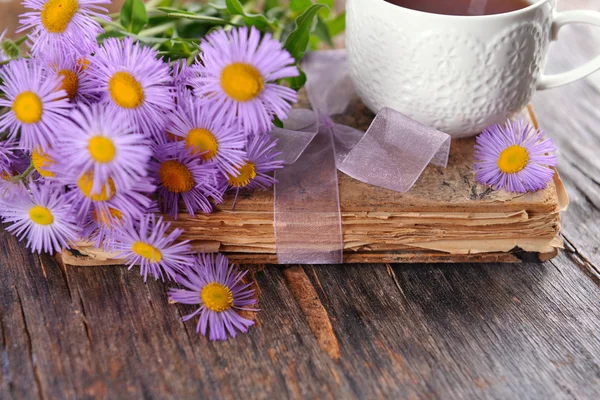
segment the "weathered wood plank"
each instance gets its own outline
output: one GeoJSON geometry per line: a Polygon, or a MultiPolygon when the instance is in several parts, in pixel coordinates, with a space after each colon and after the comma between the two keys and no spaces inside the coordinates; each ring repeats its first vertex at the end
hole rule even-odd
{"type": "MultiPolygon", "coordinates": [[[[0,398],[11,398],[18,399],[37,398],[41,396],[32,357],[30,335],[24,320],[20,299],[14,286],[8,284],[11,280],[6,277],[5,271],[13,266],[6,262],[0,262],[0,278],[3,283],[0,295],[1,312],[0,317],[0,335],[2,347],[2,356],[3,372],[0,376],[0,398]]],[[[3,253],[2,260],[8,260],[3,253]]]]}
{"type": "Polygon", "coordinates": [[[140,277],[122,267],[77,268],[70,271],[73,289],[80,294],[94,354],[106,379],[106,396],[111,399],[124,394],[132,398],[184,398],[209,397],[216,394],[225,398],[274,398],[283,396],[293,398],[311,397],[320,398],[335,398],[350,392],[350,384],[341,375],[332,359],[321,350],[300,309],[292,297],[278,268],[272,267],[254,272],[254,277],[261,291],[260,303],[259,326],[251,328],[250,333],[224,343],[212,343],[195,332],[195,322],[182,323],[179,317],[193,311],[193,307],[168,305],[164,284],[154,281],[144,284],[140,277]]]}
{"type": "Polygon", "coordinates": [[[146,285],[136,271],[128,271],[125,267],[115,268],[100,267],[69,270],[72,281],[72,291],[80,296],[82,310],[87,324],[89,339],[93,349],[93,355],[97,359],[106,382],[106,398],[190,398],[196,395],[208,396],[207,383],[210,379],[210,369],[207,362],[197,363],[186,332],[179,319],[176,308],[168,305],[165,285],[151,280],[146,285]]]}
{"type": "Polygon", "coordinates": [[[341,350],[340,367],[353,381],[361,397],[375,398],[594,398],[600,395],[600,293],[592,282],[575,267],[567,255],[561,255],[554,263],[516,265],[502,264],[449,266],[419,265],[399,265],[392,267],[372,266],[306,267],[333,322],[341,350]]]}
{"type": "Polygon", "coordinates": [[[93,358],[89,340],[86,334],[85,324],[77,299],[71,297],[68,280],[53,257],[33,255],[4,230],[0,230],[0,280],[2,284],[0,295],[2,317],[3,359],[4,366],[2,382],[8,387],[10,394],[16,398],[80,398],[93,395],[101,391],[103,379],[93,358]]]}
{"type": "MultiPolygon", "coordinates": [[[[261,311],[258,315],[258,326],[252,328],[248,334],[224,343],[210,343],[203,337],[193,334],[194,325],[186,325],[190,333],[190,339],[198,353],[198,358],[204,360],[213,360],[210,367],[217,376],[213,393],[221,393],[228,398],[258,398],[262,399],[289,398],[293,399],[310,398],[329,399],[354,397],[351,379],[344,376],[336,364],[327,353],[321,350],[315,337],[308,327],[304,316],[289,290],[279,268],[271,265],[253,272],[253,277],[260,290],[260,307],[261,311]]],[[[186,308],[182,313],[189,312],[192,308],[186,308]]]]}

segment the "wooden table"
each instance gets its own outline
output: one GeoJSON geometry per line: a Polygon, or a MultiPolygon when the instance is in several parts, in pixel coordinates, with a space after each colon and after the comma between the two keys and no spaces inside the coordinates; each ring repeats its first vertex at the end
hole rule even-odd
{"type": "MultiPolygon", "coordinates": [[[[251,273],[261,292],[258,325],[247,334],[223,343],[212,343],[194,333],[194,324],[179,321],[191,309],[167,304],[166,285],[151,281],[145,285],[137,274],[122,267],[76,268],[59,264],[54,257],[32,255],[8,233],[0,230],[0,345],[2,349],[0,399],[141,398],[356,398],[535,398],[539,399],[594,398],[600,397],[600,241],[600,73],[584,81],[535,96],[534,106],[542,125],[556,141],[561,151],[559,168],[572,200],[564,219],[565,252],[546,264],[302,266],[287,268],[267,265],[251,273]]],[[[562,31],[560,42],[551,49],[550,73],[569,68],[600,52],[600,29],[578,27],[562,31]]],[[[563,1],[562,8],[586,7],[600,9],[600,1],[563,1]]]]}

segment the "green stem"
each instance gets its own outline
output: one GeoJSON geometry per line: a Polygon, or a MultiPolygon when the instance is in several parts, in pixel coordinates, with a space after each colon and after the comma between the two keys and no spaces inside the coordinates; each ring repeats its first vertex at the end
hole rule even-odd
{"type": "Polygon", "coordinates": [[[28,39],[28,35],[25,35],[19,38],[20,39],[15,40],[15,43],[17,46],[22,44],[23,43],[28,39]]]}
{"type": "Polygon", "coordinates": [[[171,29],[175,27],[175,23],[174,22],[171,22],[160,25],[147,29],[143,30],[137,34],[140,37],[147,37],[154,36],[157,34],[162,33],[171,29]]]}
{"type": "Polygon", "coordinates": [[[21,174],[14,177],[12,179],[13,182],[17,182],[26,179],[28,176],[35,168],[33,164],[33,162],[31,162],[30,166],[21,174]]]}
{"type": "Polygon", "coordinates": [[[109,26],[116,28],[120,30],[125,30],[125,28],[119,23],[111,21],[108,21],[108,22],[104,20],[99,18],[95,18],[95,19],[102,27],[109,26]]]}

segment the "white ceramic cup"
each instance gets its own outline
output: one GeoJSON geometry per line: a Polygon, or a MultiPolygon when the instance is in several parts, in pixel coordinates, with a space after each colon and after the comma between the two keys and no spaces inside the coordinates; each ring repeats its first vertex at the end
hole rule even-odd
{"type": "Polygon", "coordinates": [[[555,75],[543,75],[548,47],[562,26],[572,23],[586,23],[600,26],[600,13],[591,11],[578,11],[556,12],[556,0],[532,0],[529,7],[503,14],[476,16],[456,16],[427,13],[401,7],[379,0],[347,0],[347,49],[350,72],[358,93],[366,105],[375,113],[384,107],[389,107],[455,137],[472,136],[491,124],[500,123],[527,105],[536,91],[563,85],[585,77],[600,68],[600,56],[575,70],[555,75]]]}

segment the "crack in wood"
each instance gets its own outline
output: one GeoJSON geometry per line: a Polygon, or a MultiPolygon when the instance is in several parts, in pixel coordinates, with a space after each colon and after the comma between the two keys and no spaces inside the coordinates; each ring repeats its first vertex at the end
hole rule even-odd
{"type": "MultiPolygon", "coordinates": [[[[58,254],[56,254],[53,258],[56,262],[58,264],[61,276],[63,279],[65,283],[69,297],[69,298],[72,302],[72,295],[70,286],[67,273],[67,267],[65,263],[63,262],[62,257],[58,254]]],[[[40,256],[40,263],[43,265],[42,261],[40,256]]]]}
{"type": "Polygon", "coordinates": [[[307,267],[309,267],[313,276],[313,278],[318,286],[325,300],[329,302],[329,299],[325,290],[324,290],[316,272],[314,265],[310,265],[307,267]]]}
{"type": "Polygon", "coordinates": [[[34,381],[36,387],[41,399],[45,399],[43,388],[41,383],[41,379],[38,367],[33,357],[33,353],[31,335],[29,331],[24,309],[19,291],[15,286],[15,290],[19,305],[23,322],[24,329],[26,341],[27,353],[31,362],[33,371],[34,381]]]}
{"type": "Polygon", "coordinates": [[[37,253],[38,254],[35,254],[38,260],[42,270],[43,275],[47,282],[47,275],[44,263],[41,254],[37,253]]]}
{"type": "MultiPolygon", "coordinates": [[[[596,266],[594,263],[581,253],[575,245],[567,236],[563,234],[562,236],[569,247],[565,248],[565,252],[586,275],[590,277],[596,284],[600,285],[600,267],[596,266]]],[[[551,263],[556,266],[553,262],[551,263]]]]}
{"type": "Polygon", "coordinates": [[[89,323],[87,319],[87,316],[83,301],[83,298],[79,288],[77,288],[78,298],[79,296],[79,301],[82,317],[82,321],[84,328],[90,347],[92,346],[92,338],[91,329],[89,325],[89,323]]]}
{"type": "Polygon", "coordinates": [[[181,304],[175,304],[175,308],[179,317],[178,320],[181,326],[182,326],[187,338],[189,346],[190,346],[192,354],[193,355],[196,360],[197,358],[196,354],[195,352],[193,343],[187,325],[182,319],[183,319],[183,315],[180,309],[181,304]]]}
{"type": "Polygon", "coordinates": [[[405,294],[401,286],[400,285],[396,275],[391,265],[389,264],[385,264],[386,270],[388,274],[392,279],[395,285],[406,304],[410,306],[405,294]]]}

